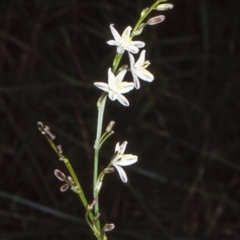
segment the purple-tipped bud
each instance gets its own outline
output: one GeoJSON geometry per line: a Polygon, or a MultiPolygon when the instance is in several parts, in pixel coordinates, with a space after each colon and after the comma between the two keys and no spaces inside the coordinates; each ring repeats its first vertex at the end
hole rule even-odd
{"type": "Polygon", "coordinates": [[[157,16],[156,16],[152,18],[147,21],[148,25],[153,25],[158,24],[164,21],[165,20],[165,16],[163,15],[159,15],[157,16]]]}
{"type": "Polygon", "coordinates": [[[65,183],[67,184],[62,185],[60,189],[61,192],[64,192],[69,189],[69,184],[65,183]]]}
{"type": "Polygon", "coordinates": [[[54,171],[54,175],[61,181],[66,181],[66,177],[64,173],[57,169],[55,170],[54,171]]]}
{"type": "Polygon", "coordinates": [[[108,223],[110,224],[105,224],[103,228],[103,231],[106,232],[112,231],[115,227],[116,226],[112,223],[108,223]]]}

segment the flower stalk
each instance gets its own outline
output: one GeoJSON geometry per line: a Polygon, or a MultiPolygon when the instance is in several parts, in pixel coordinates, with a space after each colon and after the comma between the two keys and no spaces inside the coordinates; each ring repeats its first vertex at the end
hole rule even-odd
{"type": "MultiPolygon", "coordinates": [[[[103,118],[104,114],[105,107],[107,95],[106,93],[103,93],[99,99],[97,103],[98,113],[97,127],[97,131],[95,143],[94,148],[94,160],[93,177],[93,198],[96,199],[98,198],[98,195],[94,190],[96,187],[97,180],[98,174],[99,156],[99,151],[101,146],[100,141],[102,133],[103,118]]],[[[98,200],[94,206],[94,213],[96,216],[99,212],[99,205],[98,200]]],[[[98,218],[96,221],[96,226],[98,231],[100,231],[100,222],[98,218]]]]}
{"type": "Polygon", "coordinates": [[[46,138],[53,149],[58,155],[60,160],[64,163],[70,175],[67,178],[64,173],[57,169],[54,172],[55,176],[61,181],[66,183],[59,189],[63,192],[70,188],[78,195],[86,211],[85,216],[87,222],[89,226],[98,240],[107,240],[106,232],[113,230],[116,226],[112,223],[106,223],[102,228],[100,223],[99,200],[99,195],[103,182],[104,176],[113,172],[116,170],[119,175],[122,182],[126,183],[128,178],[123,167],[131,165],[138,161],[138,156],[131,154],[124,154],[128,143],[126,140],[121,145],[119,142],[116,144],[114,153],[108,165],[99,174],[99,158],[100,150],[103,144],[114,132],[112,131],[115,122],[111,121],[108,125],[104,133],[102,132],[104,115],[107,97],[113,101],[118,100],[121,105],[128,107],[130,101],[123,95],[135,89],[140,89],[140,79],[150,83],[154,80],[154,76],[146,69],[151,63],[145,60],[146,49],[140,52],[138,60],[135,60],[134,54],[139,54],[139,49],[145,47],[145,43],[137,40],[133,41],[134,37],[141,34],[146,25],[154,25],[162,22],[165,18],[163,15],[155,16],[144,22],[146,18],[153,10],[162,11],[173,8],[173,4],[159,4],[167,1],[165,0],[156,0],[150,7],[143,10],[133,29],[131,26],[126,27],[121,36],[112,24],[109,26],[114,39],[107,41],[107,44],[116,47],[116,53],[111,68],[108,69],[108,83],[104,82],[95,82],[94,85],[103,91],[97,103],[98,114],[97,119],[96,137],[94,145],[93,183],[93,201],[89,204],[75,172],[68,159],[64,156],[60,145],[56,146],[54,142],[55,136],[51,131],[49,127],[44,125],[38,121],[38,127],[41,132],[46,138]],[[126,65],[119,67],[121,62],[122,56],[127,50],[130,66],[126,65]],[[128,71],[132,74],[133,80],[131,83],[123,80],[128,71]]]}

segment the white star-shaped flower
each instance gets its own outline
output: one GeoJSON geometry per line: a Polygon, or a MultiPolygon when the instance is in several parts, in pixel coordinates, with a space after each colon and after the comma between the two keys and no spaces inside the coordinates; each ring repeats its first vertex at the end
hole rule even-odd
{"type": "Polygon", "coordinates": [[[136,155],[128,154],[124,154],[127,145],[127,141],[124,141],[121,145],[118,143],[116,144],[115,151],[115,156],[111,162],[114,167],[115,167],[118,172],[121,179],[125,184],[128,180],[127,176],[125,172],[122,167],[122,166],[126,166],[131,165],[137,162],[138,158],[136,155]]]}
{"type": "Polygon", "coordinates": [[[103,82],[95,82],[94,85],[104,91],[109,93],[108,94],[109,98],[113,101],[118,100],[121,104],[125,106],[129,106],[129,103],[126,97],[121,94],[126,93],[134,89],[134,83],[130,82],[123,81],[123,79],[127,71],[126,69],[121,70],[116,76],[113,73],[110,67],[108,70],[108,84],[103,82]]]}
{"type": "Polygon", "coordinates": [[[135,86],[136,90],[140,88],[140,83],[138,78],[148,82],[152,82],[154,80],[154,76],[147,70],[145,69],[149,66],[150,62],[149,61],[145,61],[145,55],[146,51],[144,50],[142,50],[138,60],[135,63],[135,60],[132,54],[130,53],[129,52],[130,65],[130,69],[132,73],[135,86]]]}
{"type": "Polygon", "coordinates": [[[111,40],[107,41],[108,44],[113,46],[117,46],[117,51],[119,54],[123,54],[125,50],[134,54],[139,52],[139,48],[141,48],[145,46],[145,43],[141,41],[132,41],[131,34],[131,30],[133,29],[129,26],[125,29],[121,37],[120,35],[114,27],[114,26],[112,23],[110,26],[110,29],[114,38],[114,40],[111,40]]]}

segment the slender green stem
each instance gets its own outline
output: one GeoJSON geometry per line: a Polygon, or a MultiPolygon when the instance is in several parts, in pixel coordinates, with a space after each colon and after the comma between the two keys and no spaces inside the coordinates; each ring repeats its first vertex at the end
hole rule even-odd
{"type": "MultiPolygon", "coordinates": [[[[94,160],[93,179],[93,195],[94,199],[98,199],[98,192],[95,191],[98,175],[99,154],[100,146],[101,148],[100,141],[102,133],[103,118],[106,101],[107,95],[108,94],[104,92],[99,99],[97,103],[98,113],[97,131],[95,143],[94,148],[95,149],[94,156],[94,160]]],[[[95,215],[98,214],[99,210],[99,205],[98,200],[94,206],[94,213],[95,215]]],[[[99,231],[100,231],[100,221],[98,220],[96,220],[96,226],[99,231]]]]}
{"type": "MultiPolygon", "coordinates": [[[[68,159],[61,153],[59,153],[55,144],[47,135],[45,135],[49,143],[54,150],[63,161],[71,176],[74,181],[75,185],[76,183],[77,188],[75,192],[78,194],[86,210],[88,210],[88,204],[87,200],[83,191],[80,183],[75,172],[72,167],[68,159]]],[[[89,214],[92,221],[94,221],[94,218],[92,213],[90,214],[89,214]]]]}
{"type": "Polygon", "coordinates": [[[112,135],[115,133],[113,131],[105,134],[104,133],[100,140],[100,148],[104,142],[112,135]]]}
{"type": "Polygon", "coordinates": [[[65,158],[64,161],[65,165],[67,168],[77,187],[78,188],[76,192],[79,196],[86,210],[88,209],[88,203],[86,199],[85,195],[83,191],[79,181],[70,163],[68,159],[65,158]]]}
{"type": "Polygon", "coordinates": [[[80,183],[75,172],[72,167],[69,161],[63,154],[58,151],[56,145],[48,135],[44,135],[46,136],[46,138],[53,149],[63,161],[71,176],[73,180],[75,185],[73,190],[74,190],[75,193],[77,193],[85,208],[88,216],[89,216],[90,220],[91,221],[87,221],[89,225],[93,231],[97,239],[101,240],[101,231],[100,229],[96,229],[95,226],[96,221],[92,212],[88,207],[89,205],[82,188],[80,183]]]}
{"type": "Polygon", "coordinates": [[[112,70],[114,74],[116,72],[120,62],[123,55],[123,54],[116,53],[113,63],[113,69],[112,70]]]}

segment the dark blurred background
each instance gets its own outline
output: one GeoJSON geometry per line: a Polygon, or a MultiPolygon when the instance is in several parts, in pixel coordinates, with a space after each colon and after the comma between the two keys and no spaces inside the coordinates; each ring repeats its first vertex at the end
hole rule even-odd
{"type": "MultiPolygon", "coordinates": [[[[130,102],[130,108],[125,108],[117,102],[108,101],[104,125],[111,120],[116,120],[115,133],[102,148],[100,166],[101,170],[108,164],[116,142],[127,140],[129,144],[126,153],[138,154],[140,162],[126,169],[129,179],[127,185],[121,182],[116,172],[106,176],[100,198],[102,222],[114,222],[117,228],[108,234],[110,240],[160,240],[240,239],[240,103],[240,2],[236,0],[229,1],[211,0],[173,0],[174,10],[161,13],[167,17],[164,22],[156,26],[146,27],[142,35],[135,38],[146,42],[147,58],[151,63],[149,69],[156,77],[151,84],[141,81],[141,88],[126,95],[130,102]]],[[[96,103],[102,91],[92,86],[94,81],[107,81],[107,70],[111,65],[116,50],[105,42],[113,38],[108,26],[113,22],[120,33],[129,25],[134,26],[142,9],[152,4],[152,0],[133,0],[129,1],[111,0],[48,0],[9,0],[0,2],[0,69],[1,73],[0,98],[0,240],[37,240],[94,239],[84,219],[84,211],[77,195],[71,192],[61,193],[59,189],[61,184],[52,173],[57,168],[68,174],[65,168],[37,128],[36,121],[41,121],[50,126],[57,137],[56,143],[62,145],[65,155],[69,158],[81,181],[88,199],[92,200],[91,188],[92,184],[93,146],[95,137],[97,112],[96,103]]],[[[127,80],[131,82],[131,75],[127,75],[127,80]]],[[[127,64],[125,57],[122,63],[127,64]]],[[[159,14],[155,11],[151,16],[159,14]]]]}

